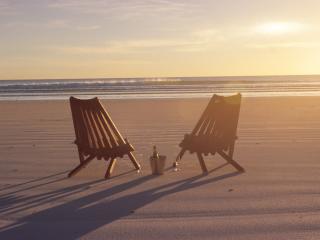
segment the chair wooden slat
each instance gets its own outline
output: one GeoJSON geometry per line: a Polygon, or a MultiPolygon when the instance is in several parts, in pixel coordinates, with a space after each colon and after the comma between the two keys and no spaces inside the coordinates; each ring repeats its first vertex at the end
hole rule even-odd
{"type": "Polygon", "coordinates": [[[110,147],[116,147],[117,145],[117,144],[113,135],[110,130],[110,128],[107,123],[106,119],[105,119],[103,114],[100,110],[100,114],[98,116],[101,122],[104,127],[105,132],[107,135],[107,137],[110,147]]]}
{"type": "Polygon", "coordinates": [[[196,131],[197,133],[202,124],[207,114],[210,110],[210,103],[215,100],[212,99],[216,96],[213,96],[213,98],[211,98],[209,103],[204,111],[196,125],[191,134],[191,135],[195,135],[196,131]]]}
{"type": "Polygon", "coordinates": [[[204,120],[199,130],[196,135],[203,135],[208,127],[209,124],[211,119],[210,120],[210,116],[207,115],[204,119],[204,120]]]}
{"type": "Polygon", "coordinates": [[[99,115],[101,115],[101,112],[97,110],[96,109],[96,113],[92,115],[95,119],[96,124],[99,130],[100,134],[102,138],[101,140],[104,146],[104,148],[109,149],[111,148],[111,146],[105,132],[103,124],[100,120],[99,115]]]}
{"type": "Polygon", "coordinates": [[[238,170],[245,171],[242,167],[232,159],[234,150],[235,141],[240,109],[241,99],[241,95],[239,94],[228,97],[213,95],[191,134],[187,134],[180,144],[181,150],[173,166],[177,166],[177,161],[182,158],[182,157],[186,151],[190,151],[190,153],[197,153],[201,165],[202,171],[207,171],[202,155],[202,153],[206,155],[210,153],[213,155],[217,153],[224,158],[238,170]]]}
{"type": "Polygon", "coordinates": [[[95,116],[95,114],[92,109],[90,109],[87,111],[90,123],[90,124],[94,138],[95,138],[96,148],[99,149],[104,148],[104,146],[102,142],[101,135],[99,133],[98,128],[96,124],[96,122],[93,116],[94,114],[95,116]]]}
{"type": "Polygon", "coordinates": [[[85,126],[88,134],[89,146],[86,147],[96,149],[97,147],[96,142],[93,131],[92,126],[91,126],[88,112],[87,108],[85,109],[83,109],[83,117],[85,126]]]}
{"type": "Polygon", "coordinates": [[[94,145],[93,144],[89,133],[90,129],[88,129],[88,127],[85,121],[85,112],[83,108],[80,108],[80,113],[81,121],[80,121],[82,125],[82,129],[81,129],[83,134],[85,138],[83,139],[82,146],[85,149],[87,149],[94,145]]]}
{"type": "Polygon", "coordinates": [[[80,108],[78,102],[73,99],[70,99],[70,104],[72,112],[73,119],[75,132],[76,134],[76,138],[75,142],[80,149],[84,148],[84,147],[89,145],[89,141],[88,136],[85,125],[84,126],[83,117],[82,108],[80,108]]]}
{"type": "Polygon", "coordinates": [[[82,132],[81,130],[82,126],[80,125],[78,120],[76,119],[79,119],[79,109],[76,108],[70,103],[72,115],[73,123],[76,136],[76,139],[79,141],[81,141],[83,137],[82,136],[81,132],[82,132]]]}
{"type": "Polygon", "coordinates": [[[210,119],[207,127],[204,133],[204,135],[209,136],[210,136],[214,128],[215,121],[213,120],[215,119],[210,119]]]}
{"type": "Polygon", "coordinates": [[[108,113],[100,103],[100,107],[104,116],[104,117],[106,120],[109,126],[111,131],[117,138],[116,137],[116,142],[119,144],[124,144],[125,142],[123,138],[115,125],[110,117],[108,113]]]}
{"type": "Polygon", "coordinates": [[[135,168],[139,171],[140,166],[131,152],[134,150],[131,144],[123,139],[120,133],[111,119],[109,114],[105,110],[97,98],[85,100],[80,100],[70,96],[70,103],[76,138],[75,142],[78,148],[80,163],[76,168],[69,173],[69,178],[78,172],[94,158],[100,159],[111,160],[110,166],[107,168],[106,177],[110,177],[116,161],[114,160],[119,157],[121,158],[126,154],[132,162],[135,168]]]}

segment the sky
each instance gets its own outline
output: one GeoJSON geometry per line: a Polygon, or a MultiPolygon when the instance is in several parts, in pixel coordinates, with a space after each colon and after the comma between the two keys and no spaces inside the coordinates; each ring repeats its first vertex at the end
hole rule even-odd
{"type": "Polygon", "coordinates": [[[195,76],[238,76],[261,75],[297,75],[320,74],[320,0],[166,0],[18,0],[0,0],[0,79],[96,78],[111,77],[172,77],[195,76]]]}

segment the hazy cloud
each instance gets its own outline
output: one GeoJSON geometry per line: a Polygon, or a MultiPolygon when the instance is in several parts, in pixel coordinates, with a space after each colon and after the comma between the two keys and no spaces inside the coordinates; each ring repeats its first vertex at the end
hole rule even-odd
{"type": "Polygon", "coordinates": [[[71,0],[69,1],[60,0],[47,4],[51,8],[56,8],[66,10],[73,11],[90,14],[110,14],[118,18],[129,18],[141,16],[155,15],[164,14],[169,14],[165,16],[170,18],[170,14],[182,14],[186,13],[190,11],[194,11],[196,5],[190,1],[150,0],[132,0],[128,1],[124,0],[71,0]]]}
{"type": "Polygon", "coordinates": [[[155,51],[161,49],[164,51],[191,52],[200,51],[206,51],[225,40],[225,38],[221,35],[219,31],[212,29],[203,29],[205,30],[197,31],[193,32],[180,38],[147,39],[133,39],[127,40],[109,41],[104,44],[92,46],[71,46],[57,47],[56,50],[62,51],[66,53],[79,54],[85,54],[92,53],[90,54],[122,53],[126,53],[150,51],[155,51]]]}
{"type": "Polygon", "coordinates": [[[246,46],[250,48],[261,49],[266,49],[270,48],[271,49],[290,48],[311,48],[320,47],[320,43],[318,42],[277,42],[273,43],[268,43],[254,44],[248,45],[246,46]]]}
{"type": "Polygon", "coordinates": [[[4,0],[1,0],[0,3],[0,16],[3,15],[13,15],[17,13],[17,11],[14,4],[12,2],[4,0]]]}
{"type": "Polygon", "coordinates": [[[156,50],[160,48],[171,49],[175,49],[179,47],[184,47],[192,45],[199,44],[197,42],[189,41],[178,39],[169,39],[165,40],[153,39],[147,40],[135,40],[111,41],[105,44],[98,46],[77,46],[59,47],[55,48],[66,53],[77,54],[99,54],[126,53],[124,54],[135,52],[140,52],[145,51],[156,50]]]}
{"type": "Polygon", "coordinates": [[[38,28],[42,30],[43,29],[64,29],[68,30],[87,31],[92,31],[100,29],[102,27],[99,25],[79,25],[79,23],[73,23],[67,20],[57,19],[47,21],[43,22],[31,22],[13,21],[1,24],[0,25],[9,28],[20,28],[22,27],[26,29],[27,28],[38,28]]]}
{"type": "Polygon", "coordinates": [[[100,29],[102,27],[99,25],[93,25],[89,26],[78,26],[77,25],[76,30],[82,31],[80,30],[88,31],[100,29]]]}

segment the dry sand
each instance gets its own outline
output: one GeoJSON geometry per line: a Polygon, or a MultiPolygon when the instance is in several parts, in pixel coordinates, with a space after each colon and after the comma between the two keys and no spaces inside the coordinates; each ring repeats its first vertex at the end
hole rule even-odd
{"type": "Polygon", "coordinates": [[[151,177],[148,158],[152,151],[152,146],[156,144],[161,154],[167,155],[169,167],[179,150],[178,145],[184,134],[191,131],[209,99],[163,100],[103,101],[121,132],[136,148],[135,155],[144,168],[141,174],[136,173],[128,159],[118,160],[113,178],[106,181],[102,179],[106,169],[104,161],[95,161],[72,179],[66,179],[67,172],[78,164],[73,128],[68,101],[42,101],[0,102],[0,239],[184,239],[320,239],[320,106],[318,97],[282,98],[244,98],[242,105],[238,133],[239,139],[236,145],[235,158],[247,171],[240,175],[219,156],[205,158],[211,173],[202,176],[198,161],[194,155],[186,154],[182,161],[178,173],[169,168],[163,176],[151,177]]]}

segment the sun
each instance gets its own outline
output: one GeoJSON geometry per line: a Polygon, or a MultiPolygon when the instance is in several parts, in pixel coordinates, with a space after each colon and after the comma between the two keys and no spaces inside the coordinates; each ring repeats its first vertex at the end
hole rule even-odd
{"type": "Polygon", "coordinates": [[[256,30],[260,33],[267,34],[283,34],[296,32],[300,30],[301,30],[302,26],[301,24],[292,22],[270,22],[259,25],[256,30]]]}

